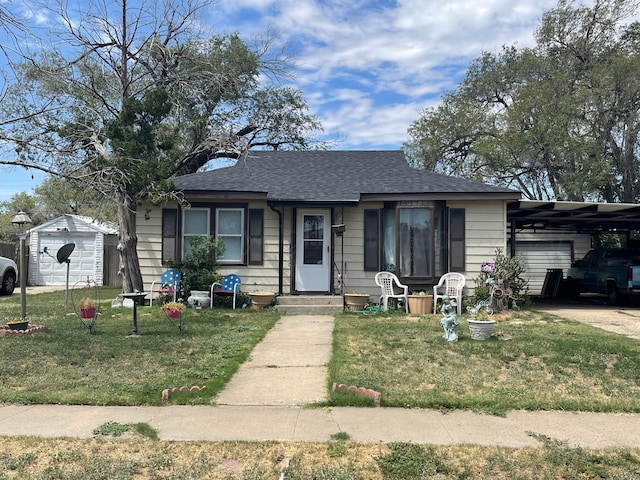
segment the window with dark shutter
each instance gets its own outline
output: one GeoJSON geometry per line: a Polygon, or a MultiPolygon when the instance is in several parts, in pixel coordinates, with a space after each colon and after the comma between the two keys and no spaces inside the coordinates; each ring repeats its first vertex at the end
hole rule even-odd
{"type": "Polygon", "coordinates": [[[452,272],[465,272],[465,209],[461,208],[451,208],[449,212],[449,242],[450,246],[449,251],[450,266],[449,270],[452,272]]]}
{"type": "Polygon", "coordinates": [[[380,244],[380,210],[376,209],[364,209],[364,267],[365,271],[380,271],[380,259],[381,255],[380,244]]]}
{"type": "Polygon", "coordinates": [[[251,265],[259,265],[263,264],[264,224],[264,209],[249,209],[249,224],[248,241],[249,243],[248,248],[249,256],[248,263],[251,265]]]}
{"type": "Polygon", "coordinates": [[[177,243],[177,227],[178,211],[175,209],[162,209],[162,258],[161,260],[163,264],[169,261],[176,261],[177,243]]]}

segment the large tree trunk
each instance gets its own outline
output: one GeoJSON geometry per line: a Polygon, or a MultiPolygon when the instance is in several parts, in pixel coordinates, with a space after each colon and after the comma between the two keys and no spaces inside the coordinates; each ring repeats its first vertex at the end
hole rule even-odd
{"type": "Polygon", "coordinates": [[[117,196],[118,208],[119,237],[118,247],[121,263],[122,284],[123,292],[128,293],[135,291],[143,291],[144,287],[137,252],[137,243],[136,222],[137,204],[135,199],[125,191],[119,191],[117,196]]]}

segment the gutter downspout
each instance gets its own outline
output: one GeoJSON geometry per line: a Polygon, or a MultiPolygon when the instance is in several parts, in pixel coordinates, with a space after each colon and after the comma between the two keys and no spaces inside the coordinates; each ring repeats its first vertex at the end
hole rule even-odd
{"type": "Polygon", "coordinates": [[[282,211],[276,210],[273,204],[270,201],[268,204],[271,210],[277,214],[279,218],[279,242],[278,275],[279,278],[278,295],[283,295],[283,286],[284,264],[284,214],[282,211]]]}

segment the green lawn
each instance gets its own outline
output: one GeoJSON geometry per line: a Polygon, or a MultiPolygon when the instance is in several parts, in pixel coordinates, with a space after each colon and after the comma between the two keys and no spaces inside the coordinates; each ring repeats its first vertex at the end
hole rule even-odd
{"type": "MultiPolygon", "coordinates": [[[[333,356],[329,365],[329,386],[334,382],[381,391],[383,406],[410,408],[465,409],[502,414],[512,409],[623,412],[640,412],[640,341],[535,311],[523,311],[498,320],[496,330],[510,335],[511,341],[499,341],[495,335],[487,341],[471,340],[464,319],[459,328],[460,341],[453,343],[444,341],[438,315],[414,317],[398,313],[367,316],[357,313],[343,313],[335,318],[333,356]]],[[[46,325],[45,332],[17,337],[0,338],[0,403],[49,403],[106,405],[159,405],[163,388],[205,386],[204,390],[170,397],[172,403],[209,404],[278,318],[276,311],[221,308],[186,311],[186,327],[183,332],[171,324],[159,307],[138,307],[140,338],[129,338],[132,328],[132,309],[110,307],[118,289],[101,289],[101,311],[92,334],[82,325],[71,304],[64,306],[64,291],[28,296],[27,313],[32,323],[46,325]]],[[[343,392],[334,392],[330,398],[329,405],[369,405],[372,401],[343,392]]],[[[7,319],[19,315],[19,297],[0,300],[0,316],[7,319]]]]}
{"type": "MultiPolygon", "coordinates": [[[[0,357],[0,403],[49,403],[103,405],[160,405],[162,389],[185,386],[205,386],[205,390],[170,397],[172,403],[208,404],[246,358],[253,347],[274,324],[279,315],[272,311],[235,310],[224,308],[187,310],[183,332],[171,324],[159,307],[138,306],[138,327],[141,337],[128,338],[132,331],[132,309],[123,307],[111,308],[111,301],[120,290],[106,287],[101,292],[100,314],[96,322],[93,334],[89,333],[75,313],[71,301],[65,308],[63,292],[28,295],[27,314],[31,324],[46,325],[45,332],[15,337],[0,338],[2,353],[0,357]]],[[[0,299],[0,318],[8,319],[20,315],[19,298],[0,299]]]]}
{"type": "MultiPolygon", "coordinates": [[[[444,341],[438,315],[425,315],[416,320],[400,314],[367,316],[359,314],[341,314],[336,319],[334,334],[334,353],[330,365],[330,382],[374,389],[380,392],[382,406],[442,409],[469,409],[502,414],[510,409],[621,412],[640,412],[640,342],[586,325],[533,311],[522,311],[498,320],[493,338],[485,341],[471,340],[466,322],[462,320],[458,330],[460,338],[456,343],[444,341]],[[499,330],[513,338],[509,341],[499,341],[495,335],[499,330]]],[[[346,405],[366,403],[350,394],[337,392],[331,395],[331,405],[346,405]]]]}

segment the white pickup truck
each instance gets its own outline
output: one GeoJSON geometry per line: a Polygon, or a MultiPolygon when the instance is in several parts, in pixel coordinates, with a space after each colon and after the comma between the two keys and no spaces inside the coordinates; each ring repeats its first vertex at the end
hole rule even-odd
{"type": "Polygon", "coordinates": [[[16,283],[18,268],[16,263],[12,260],[8,258],[4,257],[0,257],[0,277],[1,281],[0,286],[0,294],[8,295],[12,295],[14,291],[16,283]]]}

